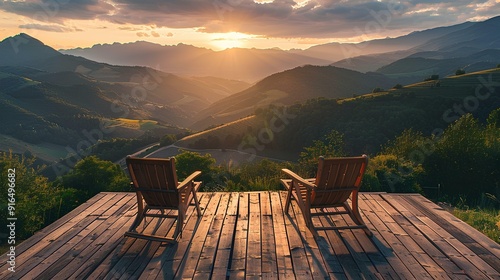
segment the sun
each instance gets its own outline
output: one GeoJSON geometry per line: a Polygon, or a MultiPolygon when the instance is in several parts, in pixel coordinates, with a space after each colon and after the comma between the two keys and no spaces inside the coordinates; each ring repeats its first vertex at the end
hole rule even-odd
{"type": "Polygon", "coordinates": [[[211,39],[211,44],[214,48],[215,49],[219,50],[223,50],[232,48],[245,47],[247,40],[251,38],[252,36],[247,34],[236,32],[230,32],[228,33],[219,33],[214,35],[212,41],[211,39]]]}

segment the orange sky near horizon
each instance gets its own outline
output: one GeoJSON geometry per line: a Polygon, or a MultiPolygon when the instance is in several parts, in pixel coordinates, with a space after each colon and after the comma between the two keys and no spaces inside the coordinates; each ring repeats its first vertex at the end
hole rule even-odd
{"type": "Polygon", "coordinates": [[[0,29],[0,40],[21,33],[25,33],[39,40],[55,49],[66,49],[91,47],[96,44],[128,43],[139,41],[146,41],[162,45],[175,45],[182,43],[212,49],[217,51],[229,48],[253,48],[264,49],[268,48],[293,49],[304,49],[315,45],[333,42],[356,42],[363,41],[357,38],[268,38],[258,35],[247,34],[238,32],[216,33],[208,33],[200,32],[195,28],[173,28],[142,25],[122,25],[99,20],[86,21],[80,20],[73,20],[66,22],[68,30],[53,31],[30,28],[20,28],[19,26],[26,25],[34,21],[29,18],[0,11],[0,21],[5,22],[0,29]]]}
{"type": "Polygon", "coordinates": [[[95,44],[126,43],[138,41],[147,41],[163,45],[176,45],[181,43],[218,50],[235,47],[246,48],[257,48],[304,49],[315,45],[333,42],[358,42],[380,38],[401,36],[411,32],[441,26],[456,24],[467,21],[485,20],[500,13],[499,0],[487,0],[465,1],[468,5],[458,6],[462,1],[447,3],[426,0],[410,1],[380,0],[376,1],[294,0],[172,0],[168,2],[153,0],[143,2],[128,0],[32,0],[28,1],[0,1],[0,40],[23,32],[56,49],[68,49],[80,47],[90,47],[95,44]]]}

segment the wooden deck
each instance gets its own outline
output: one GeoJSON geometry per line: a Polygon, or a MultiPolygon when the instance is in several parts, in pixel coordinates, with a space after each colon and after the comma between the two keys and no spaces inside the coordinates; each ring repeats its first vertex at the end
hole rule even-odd
{"type": "MultiPolygon", "coordinates": [[[[122,237],[134,219],[136,211],[136,199],[133,193],[101,193],[16,247],[16,265],[14,273],[9,272],[5,253],[1,258],[0,279],[171,279],[176,278],[193,279],[338,279],[500,279],[500,246],[420,195],[407,195],[376,193],[361,193],[360,204],[363,216],[374,236],[369,239],[362,230],[318,231],[319,237],[315,239],[306,227],[298,207],[294,203],[289,215],[283,213],[285,192],[251,192],[247,193],[200,193],[203,216],[198,221],[193,207],[189,207],[189,216],[179,243],[166,245],[156,242],[122,237]]],[[[171,220],[158,221],[150,218],[144,230],[150,232],[173,234],[172,226],[176,224],[171,220]]],[[[318,218],[315,223],[342,225],[351,222],[349,217],[318,218]]]]}

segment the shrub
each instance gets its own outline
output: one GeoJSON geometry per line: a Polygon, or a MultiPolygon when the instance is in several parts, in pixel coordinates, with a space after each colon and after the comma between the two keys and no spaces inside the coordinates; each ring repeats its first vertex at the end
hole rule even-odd
{"type": "Polygon", "coordinates": [[[171,134],[168,134],[161,137],[160,142],[160,147],[168,146],[171,145],[177,141],[177,139],[175,135],[171,134]]]}
{"type": "Polygon", "coordinates": [[[434,74],[434,75],[429,76],[429,77],[424,79],[424,81],[428,81],[437,80],[439,79],[439,75],[434,74]]]}

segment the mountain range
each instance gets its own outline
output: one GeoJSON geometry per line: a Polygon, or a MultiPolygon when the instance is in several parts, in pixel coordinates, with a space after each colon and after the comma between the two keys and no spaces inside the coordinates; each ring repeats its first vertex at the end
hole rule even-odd
{"type": "MultiPolygon", "coordinates": [[[[457,68],[468,72],[496,67],[500,62],[500,34],[496,31],[500,26],[500,16],[486,21],[425,30],[396,38],[390,38],[349,45],[333,43],[314,47],[306,50],[285,50],[231,49],[218,52],[186,45],[162,46],[144,42],[95,46],[91,48],[59,51],[24,33],[0,41],[0,118],[7,121],[0,129],[0,150],[7,150],[15,146],[18,153],[26,149],[50,161],[63,157],[71,150],[76,151],[90,131],[113,127],[113,132],[103,136],[108,138],[119,137],[135,138],[148,134],[182,133],[189,129],[197,131],[235,121],[273,106],[293,106],[314,100],[341,100],[357,99],[361,95],[385,91],[423,80],[432,75],[442,78],[454,74],[457,68]],[[353,56],[345,60],[345,50],[350,48],[353,56]],[[93,54],[96,61],[89,59],[86,54],[93,54]],[[134,126],[138,121],[148,125],[134,126]],[[164,65],[157,62],[165,61],[164,65]]],[[[370,96],[383,103],[384,97],[370,96]]]]}
{"type": "Polygon", "coordinates": [[[97,134],[106,138],[117,137],[139,137],[147,132],[157,134],[182,132],[191,122],[191,117],[215,101],[247,88],[248,84],[244,82],[212,77],[182,77],[145,67],[131,66],[115,66],[69,55],[62,54],[27,34],[20,34],[0,41],[0,116],[2,120],[7,120],[0,129],[0,150],[12,149],[16,152],[28,148],[39,157],[50,160],[65,156],[69,150],[76,151],[78,143],[82,143],[89,131],[101,130],[97,134]],[[150,129],[138,130],[114,119],[153,120],[156,125],[150,129]],[[109,135],[101,132],[113,130],[109,135]],[[102,123],[109,127],[103,128],[102,123]]]}
{"type": "MultiPolygon", "coordinates": [[[[307,64],[316,65],[332,65],[361,72],[375,71],[384,66],[406,57],[437,52],[438,54],[445,52],[450,56],[457,57],[465,57],[484,50],[498,47],[500,36],[495,30],[500,29],[500,16],[481,22],[467,22],[451,26],[439,27],[415,32],[394,38],[377,39],[358,43],[330,43],[314,46],[304,50],[294,49],[290,50],[270,49],[249,49],[235,48],[218,51],[181,44],[173,46],[165,46],[142,41],[130,43],[99,44],[89,48],[81,48],[61,50],[62,53],[85,57],[89,59],[116,65],[133,65],[146,66],[172,73],[190,76],[214,76],[251,82],[255,82],[272,74],[307,64]]],[[[431,68],[427,71],[442,71],[434,74],[450,75],[446,70],[431,68]]],[[[457,67],[463,68],[468,66],[468,59],[461,64],[457,63],[457,67]]],[[[422,74],[417,71],[406,73],[417,76],[422,74]]]]}

